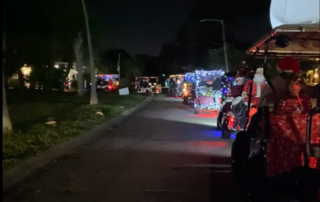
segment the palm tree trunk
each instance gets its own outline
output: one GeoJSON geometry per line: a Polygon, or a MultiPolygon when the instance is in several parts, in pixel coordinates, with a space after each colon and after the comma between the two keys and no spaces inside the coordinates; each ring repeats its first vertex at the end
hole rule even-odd
{"type": "Polygon", "coordinates": [[[93,105],[98,104],[98,99],[96,89],[96,88],[95,69],[94,64],[92,47],[91,38],[90,32],[89,25],[88,17],[85,2],[85,0],[82,0],[82,3],[84,14],[86,26],[87,35],[88,39],[88,43],[89,55],[90,65],[91,83],[91,92],[90,101],[90,105],[93,105]]]}
{"type": "Polygon", "coordinates": [[[82,39],[81,33],[78,33],[78,35],[74,42],[74,50],[76,61],[77,80],[78,95],[81,96],[85,95],[84,94],[84,90],[83,75],[83,52],[81,49],[83,40],[82,39]]]}
{"type": "MultiPolygon", "coordinates": [[[[4,71],[2,68],[3,80],[3,134],[4,134],[8,133],[12,131],[12,125],[7,104],[6,94],[5,83],[4,71]]],[[[4,32],[3,35],[3,52],[5,52],[5,41],[4,32]]],[[[4,58],[3,60],[3,65],[4,63],[4,58]]]]}

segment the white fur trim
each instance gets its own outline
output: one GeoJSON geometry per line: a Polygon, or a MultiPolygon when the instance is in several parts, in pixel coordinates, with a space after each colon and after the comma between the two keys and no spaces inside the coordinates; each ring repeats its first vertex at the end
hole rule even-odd
{"type": "Polygon", "coordinates": [[[244,80],[244,77],[238,77],[235,79],[236,81],[242,79],[244,80]]]}
{"type": "Polygon", "coordinates": [[[236,97],[232,102],[233,107],[235,105],[236,105],[241,102],[244,98],[240,96],[238,97],[236,97]]]}
{"type": "Polygon", "coordinates": [[[226,103],[231,102],[235,99],[232,97],[230,97],[226,99],[225,100],[226,103]]]}
{"type": "Polygon", "coordinates": [[[257,85],[257,92],[256,96],[259,97],[260,97],[261,93],[261,84],[256,84],[258,83],[254,84],[257,85]]]}
{"type": "Polygon", "coordinates": [[[244,96],[244,95],[246,92],[247,91],[243,91],[241,95],[243,98],[244,96]]]}
{"type": "Polygon", "coordinates": [[[279,71],[280,73],[283,72],[293,73],[293,70],[286,70],[284,71],[282,70],[277,66],[278,73],[279,71]]]}

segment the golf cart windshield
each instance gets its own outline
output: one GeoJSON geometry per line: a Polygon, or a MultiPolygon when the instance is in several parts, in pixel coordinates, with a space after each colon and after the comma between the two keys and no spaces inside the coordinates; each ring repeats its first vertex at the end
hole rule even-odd
{"type": "Polygon", "coordinates": [[[151,77],[150,78],[150,82],[153,83],[157,83],[157,78],[151,77]]]}

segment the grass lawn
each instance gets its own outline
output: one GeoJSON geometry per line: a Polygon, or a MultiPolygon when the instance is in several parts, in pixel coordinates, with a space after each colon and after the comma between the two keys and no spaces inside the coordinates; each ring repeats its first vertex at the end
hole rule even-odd
{"type": "Polygon", "coordinates": [[[116,94],[110,94],[104,93],[98,94],[99,100],[99,105],[89,106],[89,95],[82,97],[77,96],[75,93],[35,91],[29,91],[19,92],[12,90],[7,90],[7,98],[11,120],[13,125],[14,131],[10,136],[3,137],[3,169],[7,169],[16,165],[20,162],[36,155],[80,134],[82,132],[90,129],[96,125],[98,125],[118,115],[122,112],[139,104],[144,98],[143,96],[135,95],[120,96],[116,94]],[[49,121],[56,121],[56,125],[45,125],[49,121]],[[104,115],[104,117],[95,113],[101,111],[104,115]]]}

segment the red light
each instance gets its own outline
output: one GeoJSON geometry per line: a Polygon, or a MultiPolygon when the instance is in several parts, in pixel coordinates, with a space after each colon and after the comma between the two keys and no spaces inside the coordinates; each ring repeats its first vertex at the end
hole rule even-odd
{"type": "Polygon", "coordinates": [[[229,129],[233,129],[234,121],[234,117],[228,117],[228,127],[229,129]]]}
{"type": "Polygon", "coordinates": [[[107,88],[112,89],[112,86],[110,85],[107,86],[109,87],[107,88]]]}
{"type": "Polygon", "coordinates": [[[255,47],[258,47],[267,40],[276,34],[276,32],[273,33],[268,37],[262,41],[254,47],[250,49],[249,53],[250,53],[255,49],[257,48],[255,47]]]}

